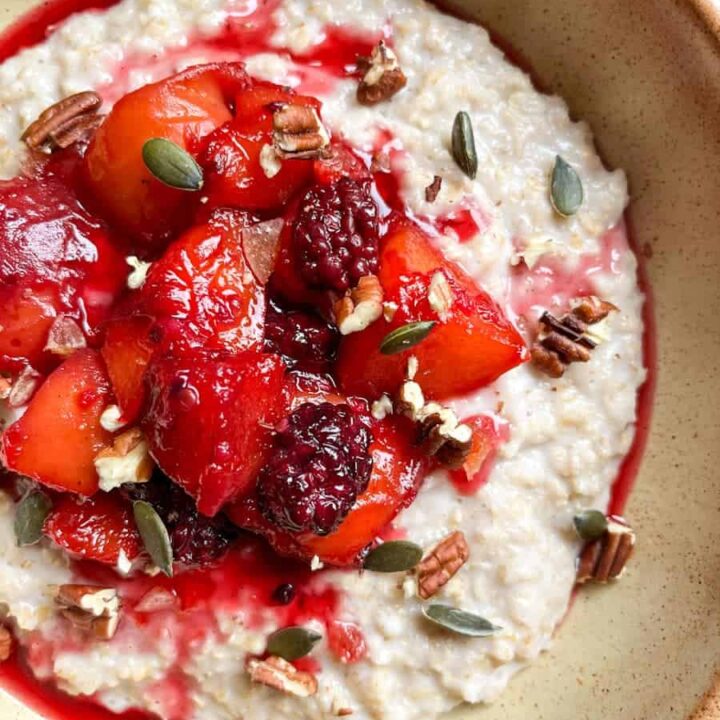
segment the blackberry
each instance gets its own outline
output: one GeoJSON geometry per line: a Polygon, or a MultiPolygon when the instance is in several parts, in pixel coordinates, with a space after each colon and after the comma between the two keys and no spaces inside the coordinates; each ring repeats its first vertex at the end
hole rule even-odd
{"type": "Polygon", "coordinates": [[[129,484],[122,486],[122,492],[130,501],[143,500],[151,504],[158,513],[168,529],[175,561],[187,565],[206,565],[221,556],[238,536],[238,530],[223,516],[209,518],[199,513],[192,498],[185,493],[182,489],[160,473],[156,472],[150,482],[139,484],[129,484]]]}
{"type": "Polygon", "coordinates": [[[295,309],[285,309],[271,301],[268,305],[265,328],[265,351],[280,354],[291,368],[313,373],[327,373],[335,357],[339,341],[339,334],[335,328],[313,313],[295,309]]]}
{"type": "Polygon", "coordinates": [[[259,506],[265,517],[281,528],[293,532],[311,532],[318,535],[325,535],[335,529],[353,507],[358,495],[367,488],[372,469],[372,459],[368,449],[372,439],[369,417],[363,412],[353,409],[347,404],[333,404],[325,402],[319,404],[303,403],[289,415],[278,429],[274,441],[274,453],[258,479],[259,506]]]}
{"type": "Polygon", "coordinates": [[[302,277],[313,288],[343,292],[355,286],[361,277],[378,273],[379,210],[371,195],[369,181],[342,178],[330,184],[316,184],[304,196],[293,230],[293,242],[294,254],[302,277]]]}

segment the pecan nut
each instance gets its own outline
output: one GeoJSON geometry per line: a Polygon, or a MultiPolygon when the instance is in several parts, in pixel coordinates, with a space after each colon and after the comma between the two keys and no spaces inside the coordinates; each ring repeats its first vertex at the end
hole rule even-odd
{"type": "Polygon", "coordinates": [[[3,626],[0,626],[0,662],[3,662],[9,659],[13,651],[14,645],[14,639],[9,629],[3,626]]]}
{"type": "Polygon", "coordinates": [[[89,138],[104,120],[97,113],[102,104],[102,99],[96,92],[86,91],[67,97],[43,111],[37,119],[26,129],[21,138],[31,150],[47,149],[51,151],[68,147],[76,142],[89,138]]]}
{"type": "Polygon", "coordinates": [[[105,447],[94,457],[94,464],[99,476],[99,485],[101,490],[108,492],[126,483],[144,483],[149,481],[154,467],[146,437],[139,428],[134,427],[127,430],[115,438],[112,446],[105,447]]]}
{"type": "Polygon", "coordinates": [[[443,180],[441,176],[435,175],[433,179],[432,183],[425,188],[425,196],[426,202],[430,203],[434,203],[438,196],[441,190],[443,180]]]}
{"type": "Polygon", "coordinates": [[[399,66],[397,55],[381,40],[373,50],[369,58],[362,58],[359,65],[365,72],[357,88],[357,99],[359,103],[368,106],[375,105],[392,97],[405,87],[407,83],[407,78],[399,66]]]}
{"type": "Polygon", "coordinates": [[[318,683],[316,678],[312,673],[299,671],[289,662],[279,657],[271,656],[263,660],[253,658],[248,661],[247,668],[251,681],[260,684],[273,688],[285,693],[299,697],[309,697],[315,694],[318,688],[318,683]]]}
{"type": "Polygon", "coordinates": [[[55,596],[55,601],[60,607],[61,614],[74,625],[81,630],[91,634],[99,640],[110,640],[114,636],[119,624],[121,603],[116,589],[80,584],[67,584],[58,587],[55,596]]]}
{"type": "Polygon", "coordinates": [[[588,362],[591,357],[591,352],[597,345],[597,341],[589,334],[589,326],[594,325],[605,319],[610,312],[617,309],[614,305],[593,296],[580,298],[571,312],[558,319],[548,312],[543,313],[539,321],[543,330],[531,349],[531,356],[534,365],[543,372],[553,378],[561,377],[569,364],[576,362],[588,362]]]}
{"type": "Polygon", "coordinates": [[[428,300],[431,307],[441,320],[446,319],[454,301],[454,295],[450,286],[444,273],[438,271],[434,273],[431,279],[428,290],[428,300]]]}
{"type": "Polygon", "coordinates": [[[7,400],[8,406],[12,408],[19,408],[28,404],[37,390],[40,386],[42,381],[42,376],[30,366],[26,366],[19,374],[12,384],[7,400]]]}
{"type": "Polygon", "coordinates": [[[323,124],[316,110],[310,106],[300,105],[284,105],[273,113],[273,143],[275,151],[280,158],[304,159],[320,157],[328,146],[330,141],[329,133],[323,124]]]}
{"type": "Polygon", "coordinates": [[[6,400],[9,398],[12,388],[12,383],[7,377],[0,376],[0,400],[6,400]]]}
{"type": "Polygon", "coordinates": [[[418,595],[423,599],[428,599],[437,593],[443,586],[447,584],[467,561],[469,557],[469,547],[462,531],[455,531],[442,540],[420,563],[417,567],[417,573],[418,595]]]}
{"type": "Polygon", "coordinates": [[[578,562],[576,581],[579,585],[589,581],[604,583],[617,579],[621,576],[634,551],[636,536],[633,530],[624,519],[618,516],[609,516],[608,521],[608,527],[606,531],[601,537],[586,544],[581,553],[578,562]]]}
{"type": "Polygon", "coordinates": [[[382,316],[383,310],[383,290],[377,277],[371,275],[360,278],[356,287],[350,291],[347,295],[336,302],[333,308],[337,325],[341,334],[345,335],[363,331],[382,316]]]}

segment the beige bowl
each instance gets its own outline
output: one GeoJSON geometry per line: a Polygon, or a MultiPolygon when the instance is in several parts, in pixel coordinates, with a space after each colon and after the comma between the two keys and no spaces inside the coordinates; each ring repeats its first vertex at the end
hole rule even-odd
{"type": "MultiPolygon", "coordinates": [[[[639,548],[630,574],[616,587],[582,592],[552,651],[514,681],[506,694],[492,708],[469,708],[453,715],[464,720],[641,720],[720,720],[720,572],[720,317],[720,139],[720,11],[708,0],[450,0],[446,3],[479,18],[526,57],[543,87],[565,96],[575,114],[590,120],[607,163],[628,170],[633,201],[630,213],[638,244],[649,257],[648,268],[656,299],[660,370],[653,430],[638,486],[626,511],[639,531],[639,548]]],[[[0,0],[0,25],[29,6],[28,0],[0,0]]],[[[26,720],[32,716],[0,697],[0,716],[5,720],[26,720]]]]}

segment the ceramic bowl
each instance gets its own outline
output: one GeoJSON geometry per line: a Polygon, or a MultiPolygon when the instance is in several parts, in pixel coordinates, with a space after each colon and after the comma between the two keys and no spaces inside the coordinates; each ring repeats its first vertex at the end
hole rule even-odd
{"type": "MultiPolygon", "coordinates": [[[[460,720],[720,720],[720,411],[720,144],[720,8],[710,0],[605,0],[601,2],[554,0],[448,0],[445,4],[482,21],[532,67],[540,86],[564,96],[576,116],[588,119],[595,131],[599,149],[610,165],[624,167],[629,175],[632,198],[630,217],[637,245],[644,255],[655,298],[659,363],[656,405],[647,452],[627,513],[639,533],[638,550],[630,573],[617,586],[582,591],[548,654],[516,679],[493,707],[462,709],[452,716],[460,720]]],[[[0,26],[31,5],[27,0],[0,0],[0,26]]],[[[30,720],[33,716],[0,696],[0,716],[5,720],[30,720]]]]}

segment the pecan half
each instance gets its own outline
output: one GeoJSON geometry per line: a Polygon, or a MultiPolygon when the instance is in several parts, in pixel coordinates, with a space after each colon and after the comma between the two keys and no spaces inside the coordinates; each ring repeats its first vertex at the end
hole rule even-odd
{"type": "Polygon", "coordinates": [[[0,626],[0,663],[8,660],[12,653],[14,645],[14,640],[10,631],[5,626],[0,626]]]}
{"type": "Polygon", "coordinates": [[[79,349],[85,348],[87,343],[85,335],[76,321],[69,316],[61,315],[55,318],[49,331],[47,341],[44,349],[53,354],[63,357],[67,357],[79,349]]]}
{"type": "Polygon", "coordinates": [[[588,362],[591,357],[591,351],[597,346],[597,342],[588,334],[588,326],[593,325],[605,319],[612,310],[618,310],[614,305],[593,296],[580,299],[572,311],[559,319],[548,312],[543,313],[540,319],[542,329],[540,335],[531,348],[531,355],[534,365],[543,372],[553,378],[561,377],[569,364],[576,362],[588,362]]]}
{"type": "Polygon", "coordinates": [[[381,317],[383,310],[383,290],[377,277],[371,275],[360,278],[356,287],[334,304],[334,312],[337,326],[342,335],[346,335],[364,330],[381,317]]]}
{"type": "Polygon", "coordinates": [[[61,614],[74,625],[80,629],[90,633],[100,640],[109,640],[114,636],[119,624],[121,603],[117,593],[116,589],[80,584],[66,584],[58,587],[55,596],[55,601],[60,607],[61,614]]]}
{"type": "MultiPolygon", "coordinates": [[[[459,468],[463,463],[472,448],[472,428],[468,425],[460,422],[453,410],[445,407],[436,402],[426,402],[421,386],[412,379],[407,379],[401,386],[396,399],[395,408],[396,412],[406,416],[416,423],[418,431],[417,441],[427,455],[435,457],[443,465],[450,468],[459,468]]],[[[413,377],[416,371],[409,368],[408,377],[413,377]]]]}
{"type": "Polygon", "coordinates": [[[309,697],[317,693],[318,685],[316,677],[311,673],[299,671],[290,663],[279,657],[271,656],[264,660],[252,658],[248,661],[247,668],[251,681],[260,684],[273,688],[285,693],[299,697],[309,697]]]}
{"type": "Polygon", "coordinates": [[[68,147],[76,142],[89,138],[99,126],[104,118],[96,114],[102,104],[102,99],[96,92],[86,91],[68,97],[46,109],[22,134],[21,138],[31,150],[47,149],[51,151],[68,147]]]}
{"type": "Polygon", "coordinates": [[[608,521],[608,527],[605,533],[599,538],[586,544],[581,553],[578,562],[576,582],[582,584],[588,581],[603,583],[619,578],[623,572],[634,551],[636,536],[634,532],[624,519],[618,516],[609,516],[608,521]]]}
{"type": "Polygon", "coordinates": [[[407,79],[399,66],[397,55],[381,40],[373,50],[369,58],[360,58],[359,67],[364,70],[364,74],[357,89],[357,101],[363,105],[372,106],[390,98],[399,92],[407,83],[407,79]]]}
{"type": "Polygon", "coordinates": [[[438,196],[441,190],[443,180],[441,176],[435,175],[433,180],[431,184],[425,188],[425,196],[426,202],[430,203],[434,203],[438,196]]]}
{"type": "Polygon", "coordinates": [[[417,567],[418,594],[423,600],[431,597],[451,579],[467,561],[469,557],[469,547],[462,531],[455,531],[442,540],[420,563],[417,567]]]}
{"type": "Polygon", "coordinates": [[[112,446],[105,447],[94,457],[94,464],[99,476],[99,485],[101,490],[108,492],[126,483],[143,483],[149,481],[154,467],[146,437],[139,428],[135,427],[127,430],[115,438],[112,446]]]}
{"type": "Polygon", "coordinates": [[[292,158],[299,159],[320,157],[330,141],[329,134],[315,109],[304,105],[284,105],[273,113],[273,144],[277,155],[281,158],[292,158]]]}

